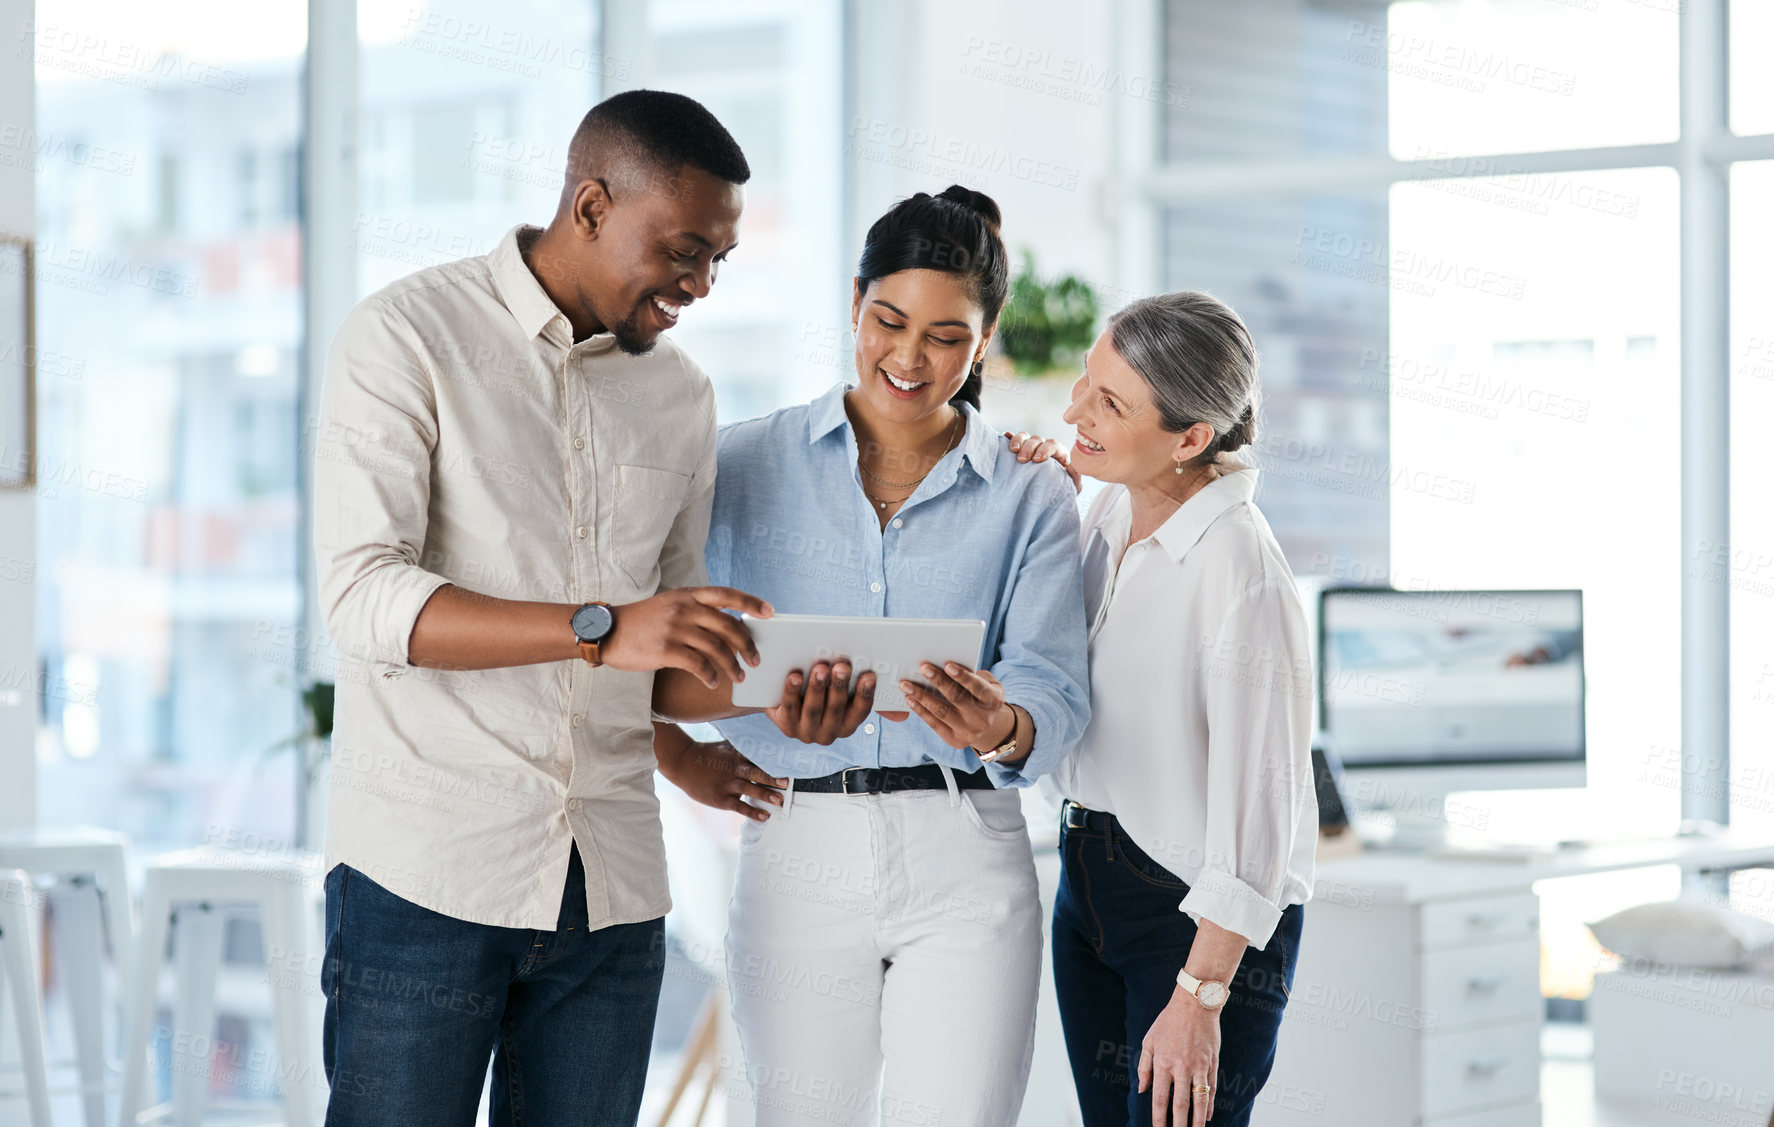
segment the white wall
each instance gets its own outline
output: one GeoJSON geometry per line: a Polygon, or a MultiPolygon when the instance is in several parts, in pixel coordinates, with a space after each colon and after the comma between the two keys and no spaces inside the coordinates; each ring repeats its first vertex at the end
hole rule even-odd
{"type": "Polygon", "coordinates": [[[935,192],[956,181],[994,196],[1004,213],[1003,234],[1015,260],[1026,245],[1035,251],[1042,274],[1073,271],[1095,283],[1111,309],[1152,284],[1150,248],[1127,239],[1140,168],[1148,161],[1164,99],[1187,96],[1163,85],[1155,2],[1144,0],[1078,4],[1070,0],[909,0],[902,4],[858,4],[854,7],[852,102],[844,130],[853,175],[851,251],[858,249],[867,226],[896,200],[919,190],[935,192]]]}
{"type": "MultiPolygon", "coordinates": [[[[34,731],[38,707],[34,621],[34,583],[0,578],[0,829],[35,823],[35,776],[34,731]]],[[[34,175],[29,160],[0,162],[0,231],[18,235],[34,234],[34,175]]],[[[0,490],[0,556],[35,562],[34,497],[30,492],[0,490]]],[[[34,67],[11,57],[0,70],[0,129],[30,130],[34,123],[34,67]]],[[[0,0],[0,38],[12,48],[32,42],[25,26],[33,17],[33,0],[0,0]]],[[[16,155],[31,151],[28,147],[12,150],[16,155]]]]}

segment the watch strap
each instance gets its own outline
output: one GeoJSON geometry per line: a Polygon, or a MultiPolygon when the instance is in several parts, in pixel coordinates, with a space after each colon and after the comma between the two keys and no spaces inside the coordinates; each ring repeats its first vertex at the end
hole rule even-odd
{"type": "Polygon", "coordinates": [[[1009,734],[1005,740],[987,752],[975,752],[982,763],[991,763],[1015,752],[1017,745],[1017,739],[1021,726],[1021,716],[1012,705],[1013,724],[1009,734]]]}

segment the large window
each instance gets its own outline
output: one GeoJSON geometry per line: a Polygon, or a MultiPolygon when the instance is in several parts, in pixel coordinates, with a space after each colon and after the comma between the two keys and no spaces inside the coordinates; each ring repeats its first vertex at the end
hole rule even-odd
{"type": "MultiPolygon", "coordinates": [[[[1163,226],[1163,288],[1205,290],[1225,300],[1244,317],[1261,348],[1264,424],[1256,448],[1265,468],[1262,501],[1297,572],[1338,567],[1364,574],[1384,569],[1389,499],[1386,474],[1388,317],[1387,200],[1383,185],[1351,193],[1194,193],[1165,207],[1163,226]]],[[[1350,46],[1386,24],[1384,0],[1367,0],[1330,11],[1178,0],[1170,5],[1165,37],[1166,79],[1189,96],[1165,107],[1161,147],[1171,168],[1383,154],[1387,140],[1387,71],[1350,46]]]]}
{"type": "MultiPolygon", "coordinates": [[[[1679,675],[1678,344],[1677,181],[1671,169],[1643,169],[1574,175],[1427,181],[1397,184],[1391,192],[1391,462],[1402,471],[1392,479],[1391,571],[1398,586],[1584,589],[1590,798],[1603,804],[1611,832],[1671,833],[1680,814],[1676,793],[1641,781],[1657,750],[1679,744],[1679,675]]],[[[1542,810],[1520,795],[1502,808],[1530,820],[1542,810]]],[[[1569,792],[1549,792],[1568,825],[1575,815],[1569,792]]]]}
{"type": "MultiPolygon", "coordinates": [[[[1729,584],[1731,603],[1732,774],[1732,822],[1752,831],[1774,832],[1774,507],[1769,504],[1768,487],[1774,480],[1774,443],[1768,442],[1767,423],[1774,418],[1774,254],[1774,219],[1765,202],[1774,198],[1774,159],[1736,165],[1732,177],[1731,255],[1732,327],[1730,355],[1732,523],[1729,545],[1684,561],[1684,566],[1701,568],[1711,581],[1729,584]]],[[[1766,918],[1774,916],[1774,901],[1764,895],[1757,911],[1766,918]]]]}
{"type": "MultiPolygon", "coordinates": [[[[1167,0],[1167,75],[1193,97],[1165,110],[1155,191],[1165,234],[1162,284],[1214,290],[1247,316],[1263,352],[1268,437],[1257,446],[1264,508],[1305,583],[1394,583],[1403,587],[1582,587],[1588,628],[1588,790],[1493,795],[1491,830],[1527,834],[1550,814],[1590,837],[1666,834],[1712,780],[1658,770],[1682,756],[1681,672],[1685,649],[1708,644],[1682,634],[1681,602],[1691,568],[1712,567],[1731,588],[1733,819],[1774,824],[1774,648],[1774,530],[1755,484],[1774,476],[1757,424],[1773,407],[1774,276],[1764,249],[1774,241],[1760,205],[1774,189],[1773,163],[1738,165],[1731,179],[1733,531],[1696,560],[1682,539],[1682,272],[1708,263],[1682,254],[1682,141],[1740,158],[1773,155],[1774,93],[1761,60],[1774,37],[1767,4],[1730,2],[1729,127],[1681,137],[1683,4],[1617,0],[1286,0],[1231,6],[1200,0],[1167,0]]],[[[1548,990],[1582,997],[1595,952],[1580,920],[1646,897],[1647,889],[1598,879],[1559,900],[1567,915],[1546,918],[1548,990]]],[[[1686,75],[1700,95],[1721,68],[1686,75]]],[[[1696,748],[1686,758],[1702,763],[1723,749],[1696,748]]],[[[1687,372],[1688,380],[1723,380],[1725,373],[1687,372]]]]}
{"type": "Polygon", "coordinates": [[[727,126],[745,151],[751,170],[738,245],[723,268],[710,301],[689,310],[675,336],[714,380],[722,421],[752,417],[804,399],[830,384],[831,366],[808,358],[822,351],[807,326],[848,322],[847,277],[839,241],[842,192],[839,4],[767,0],[744,4],[711,3],[706,0],[648,0],[647,10],[650,68],[648,83],[698,98],[727,126]]]}
{"type": "Polygon", "coordinates": [[[46,687],[38,739],[41,822],[99,824],[126,831],[142,850],[206,841],[225,829],[288,842],[294,829],[294,772],[267,752],[296,729],[295,673],[268,642],[298,616],[295,415],[300,273],[295,200],[306,4],[293,0],[250,5],[140,5],[40,0],[32,32],[37,84],[39,339],[38,638],[46,687]]]}
{"type": "Polygon", "coordinates": [[[598,28],[598,5],[581,0],[359,0],[360,211],[350,236],[357,252],[358,292],[364,295],[421,268],[490,251],[509,228],[519,223],[546,224],[555,211],[565,177],[567,144],[580,119],[610,82],[622,85],[632,64],[603,54],[598,28]]]}

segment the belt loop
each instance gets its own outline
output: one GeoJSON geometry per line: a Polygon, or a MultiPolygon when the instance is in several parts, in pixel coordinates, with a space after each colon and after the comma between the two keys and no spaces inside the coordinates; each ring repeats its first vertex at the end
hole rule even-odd
{"type": "Polygon", "coordinates": [[[951,807],[959,806],[961,800],[959,789],[952,769],[946,764],[938,763],[937,765],[942,773],[949,795],[951,807]]]}
{"type": "Polygon", "coordinates": [[[785,816],[792,809],[795,790],[795,780],[791,777],[787,785],[782,792],[783,802],[779,812],[785,816]]]}

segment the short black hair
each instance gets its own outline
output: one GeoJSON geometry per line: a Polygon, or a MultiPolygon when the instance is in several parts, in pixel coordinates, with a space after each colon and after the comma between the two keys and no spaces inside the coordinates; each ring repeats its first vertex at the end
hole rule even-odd
{"type": "Polygon", "coordinates": [[[615,94],[593,107],[582,120],[570,145],[566,188],[570,192],[580,180],[591,177],[623,179],[621,167],[672,176],[686,164],[733,184],[745,184],[750,178],[750,167],[737,141],[704,105],[684,95],[666,91],[640,89],[615,94]]]}

